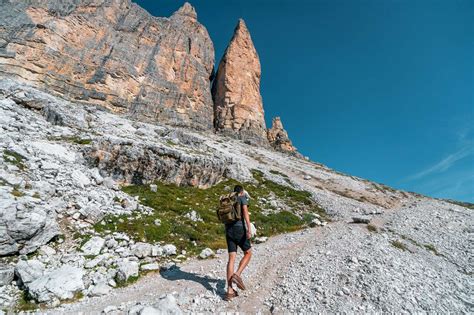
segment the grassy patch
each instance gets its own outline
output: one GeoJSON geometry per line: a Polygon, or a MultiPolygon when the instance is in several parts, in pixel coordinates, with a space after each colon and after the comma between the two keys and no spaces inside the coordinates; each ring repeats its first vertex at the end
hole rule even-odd
{"type": "Polygon", "coordinates": [[[281,176],[285,178],[288,178],[288,175],[282,173],[276,170],[270,170],[270,174],[271,172],[272,174],[281,176]]]}
{"type": "MultiPolygon", "coordinates": [[[[107,216],[100,222],[94,225],[95,230],[101,234],[105,234],[117,231],[125,232],[137,241],[171,243],[177,246],[178,251],[185,250],[192,254],[197,254],[203,249],[207,247],[215,250],[226,247],[224,231],[224,225],[218,221],[216,214],[219,196],[228,192],[239,182],[229,179],[207,189],[185,186],[180,187],[173,184],[156,183],[158,187],[157,192],[152,192],[148,185],[134,185],[123,187],[123,191],[133,196],[138,196],[141,203],[156,210],[150,215],[135,213],[133,215],[107,216]],[[192,210],[196,211],[203,221],[193,222],[184,215],[192,210]],[[157,219],[161,220],[161,225],[157,226],[153,222],[157,219]]],[[[266,236],[300,229],[310,222],[311,213],[317,213],[321,216],[325,215],[325,211],[313,201],[310,193],[293,189],[265,179],[261,172],[254,171],[253,174],[258,183],[244,183],[243,185],[252,197],[249,208],[251,221],[257,226],[257,235],[266,236]],[[278,212],[265,215],[263,210],[267,205],[260,201],[261,196],[267,200],[271,196],[275,196],[289,207],[278,212]]]]}
{"type": "Polygon", "coordinates": [[[91,235],[87,234],[83,234],[79,232],[78,232],[74,234],[74,238],[76,239],[80,239],[79,248],[80,248],[89,241],[92,237],[91,235]]]}
{"type": "Polygon", "coordinates": [[[470,209],[474,209],[474,203],[465,202],[459,201],[448,199],[444,199],[444,201],[460,206],[470,209]]]}
{"type": "Polygon", "coordinates": [[[25,312],[37,310],[39,307],[39,305],[33,302],[30,302],[32,299],[28,294],[27,292],[23,291],[20,296],[17,302],[15,309],[15,311],[21,312],[25,312]]]}
{"type": "Polygon", "coordinates": [[[3,153],[3,158],[5,162],[12,164],[18,167],[20,170],[24,170],[26,167],[25,163],[24,165],[25,158],[21,155],[13,151],[9,150],[5,150],[3,153]]]}
{"type": "Polygon", "coordinates": [[[87,145],[92,143],[92,139],[79,137],[80,136],[74,135],[76,136],[72,136],[54,137],[50,137],[49,140],[60,141],[64,141],[81,145],[87,145]]]}
{"type": "Polygon", "coordinates": [[[432,252],[436,255],[440,255],[439,254],[437,250],[434,246],[435,245],[429,244],[424,244],[423,246],[428,250],[432,252]]]}
{"type": "Polygon", "coordinates": [[[123,281],[118,279],[115,280],[117,285],[117,288],[125,287],[136,282],[139,278],[139,276],[130,276],[127,280],[123,281]]]}
{"type": "Polygon", "coordinates": [[[399,241],[395,240],[394,240],[392,241],[391,242],[392,246],[393,246],[401,250],[406,251],[409,249],[406,246],[406,245],[399,241]]]}
{"type": "Polygon", "coordinates": [[[70,304],[78,301],[84,298],[84,294],[80,291],[78,293],[77,291],[71,299],[62,300],[61,303],[64,304],[70,304]]]}
{"type": "Polygon", "coordinates": [[[20,191],[18,186],[14,186],[12,191],[11,192],[12,195],[16,197],[21,197],[25,195],[22,191],[20,191]]]}

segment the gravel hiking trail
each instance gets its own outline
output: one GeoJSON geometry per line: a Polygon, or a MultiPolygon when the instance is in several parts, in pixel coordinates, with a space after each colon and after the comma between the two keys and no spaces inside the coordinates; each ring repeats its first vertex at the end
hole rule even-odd
{"type": "MultiPolygon", "coordinates": [[[[322,236],[322,229],[331,229],[331,227],[312,228],[272,237],[262,244],[253,244],[253,255],[250,263],[242,275],[247,288],[244,292],[239,290],[239,296],[228,303],[222,299],[226,288],[225,277],[227,258],[227,252],[221,252],[211,259],[196,259],[180,264],[166,271],[150,273],[140,279],[135,283],[129,286],[115,290],[106,296],[93,298],[64,306],[57,310],[58,314],[65,311],[69,313],[100,314],[107,306],[117,306],[141,302],[145,304],[154,302],[160,296],[165,293],[178,293],[178,301],[187,305],[181,305],[184,311],[202,311],[206,312],[233,311],[248,313],[264,312],[269,313],[271,308],[263,303],[284,273],[298,258],[302,250],[322,236]]],[[[236,262],[236,267],[242,256],[240,248],[236,262]]]]}

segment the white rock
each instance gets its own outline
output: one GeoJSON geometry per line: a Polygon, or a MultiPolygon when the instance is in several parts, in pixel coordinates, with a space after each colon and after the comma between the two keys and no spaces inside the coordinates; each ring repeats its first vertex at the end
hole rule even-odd
{"type": "Polygon", "coordinates": [[[88,295],[91,296],[100,296],[109,294],[111,290],[111,287],[105,283],[100,283],[90,287],[88,295]]]}
{"type": "Polygon", "coordinates": [[[165,256],[176,255],[176,246],[175,246],[171,244],[166,244],[168,245],[163,246],[163,253],[165,256]]]}
{"type": "Polygon", "coordinates": [[[150,184],[150,190],[153,192],[157,192],[157,185],[155,184],[150,184]]]}
{"type": "Polygon", "coordinates": [[[74,162],[76,158],[75,159],[75,154],[63,146],[43,141],[36,141],[29,143],[30,147],[35,149],[41,152],[41,153],[55,157],[65,162],[74,162]]]}
{"type": "Polygon", "coordinates": [[[268,239],[268,237],[267,237],[261,236],[263,237],[256,237],[255,239],[255,243],[257,243],[257,244],[266,242],[268,239]]]}
{"type": "Polygon", "coordinates": [[[14,268],[11,266],[3,264],[1,264],[0,267],[0,286],[3,286],[8,285],[13,281],[14,275],[14,268]]]}
{"type": "Polygon", "coordinates": [[[82,188],[84,188],[90,185],[91,183],[89,179],[84,173],[79,170],[75,169],[71,174],[71,177],[75,183],[77,187],[82,188]]]}
{"type": "Polygon", "coordinates": [[[155,263],[149,263],[151,264],[147,264],[141,265],[140,269],[144,271],[152,271],[159,270],[160,268],[159,264],[155,263]]]}
{"type": "Polygon", "coordinates": [[[49,246],[45,245],[44,245],[40,247],[38,251],[38,254],[47,256],[51,256],[55,254],[56,254],[56,250],[49,246]]]}
{"type": "Polygon", "coordinates": [[[110,177],[107,177],[103,179],[103,185],[108,188],[111,189],[115,190],[119,190],[119,188],[116,182],[110,177]]]}
{"type": "Polygon", "coordinates": [[[110,239],[105,242],[105,246],[110,249],[116,248],[118,246],[118,242],[114,239],[112,238],[110,239]]]}
{"type": "Polygon", "coordinates": [[[154,257],[162,256],[163,254],[163,249],[162,247],[158,245],[154,245],[153,247],[152,245],[151,252],[151,256],[154,257]]]}
{"type": "Polygon", "coordinates": [[[97,185],[98,185],[102,184],[104,180],[102,176],[100,174],[99,170],[96,168],[94,168],[90,170],[90,174],[92,178],[93,178],[97,185]]]}
{"type": "Polygon", "coordinates": [[[95,256],[99,254],[105,243],[105,241],[102,237],[94,236],[81,247],[81,251],[86,255],[91,255],[95,256]]]}
{"type": "Polygon", "coordinates": [[[105,314],[113,312],[118,310],[119,309],[115,306],[111,305],[109,307],[108,305],[105,309],[104,307],[104,310],[101,312],[105,314]]]}
{"type": "Polygon", "coordinates": [[[159,310],[153,307],[149,306],[142,307],[138,314],[141,315],[157,315],[166,314],[159,311],[159,310]]]}
{"type": "Polygon", "coordinates": [[[202,250],[199,256],[200,258],[205,259],[207,258],[215,255],[213,251],[209,248],[204,248],[206,249],[202,250]]]}
{"type": "Polygon", "coordinates": [[[139,258],[143,258],[147,257],[151,255],[152,247],[152,245],[147,243],[146,243],[139,242],[131,246],[131,253],[134,255],[139,258]]]}
{"type": "Polygon", "coordinates": [[[152,306],[158,310],[158,314],[171,314],[176,315],[183,314],[183,313],[177,304],[175,297],[171,294],[168,294],[162,298],[156,303],[152,306]]]}
{"type": "Polygon", "coordinates": [[[310,180],[313,178],[309,175],[305,175],[303,178],[305,179],[303,180],[310,180]]]}
{"type": "Polygon", "coordinates": [[[159,219],[155,219],[154,222],[155,225],[157,226],[161,226],[161,220],[159,219]]]}
{"type": "Polygon", "coordinates": [[[26,285],[26,284],[30,283],[39,278],[44,274],[45,268],[44,264],[38,260],[33,259],[31,260],[20,260],[15,267],[15,273],[22,283],[26,285]]]}
{"type": "Polygon", "coordinates": [[[191,211],[185,214],[185,217],[189,218],[191,221],[196,222],[201,222],[203,221],[199,214],[194,210],[191,211]]]}
{"type": "Polygon", "coordinates": [[[117,279],[121,281],[126,281],[131,277],[137,277],[139,273],[139,265],[137,261],[121,260],[117,265],[117,279]]]}
{"type": "Polygon", "coordinates": [[[62,267],[48,272],[39,278],[27,285],[28,291],[38,302],[46,302],[51,301],[55,298],[62,300],[74,298],[74,294],[84,289],[84,284],[82,278],[84,274],[83,270],[79,268],[67,265],[63,265],[62,267]]]}

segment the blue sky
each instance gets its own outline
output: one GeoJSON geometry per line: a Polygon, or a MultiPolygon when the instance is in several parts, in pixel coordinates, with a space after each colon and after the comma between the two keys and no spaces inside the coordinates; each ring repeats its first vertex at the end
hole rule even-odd
{"type": "MultiPolygon", "coordinates": [[[[474,1],[398,0],[309,0],[305,1],[285,0],[198,0],[189,2],[197,9],[199,21],[206,26],[215,45],[217,62],[219,62],[239,17],[244,19],[250,31],[261,60],[262,68],[261,88],[268,126],[273,116],[281,116],[285,127],[301,153],[334,169],[402,189],[439,197],[474,202],[474,1]]],[[[137,2],[155,16],[169,16],[185,2],[176,0],[137,0],[137,2]]]]}

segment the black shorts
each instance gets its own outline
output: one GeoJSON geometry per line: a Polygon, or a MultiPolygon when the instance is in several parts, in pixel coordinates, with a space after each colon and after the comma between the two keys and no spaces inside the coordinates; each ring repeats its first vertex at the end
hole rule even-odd
{"type": "Polygon", "coordinates": [[[226,224],[226,240],[229,254],[231,252],[237,252],[237,246],[241,248],[244,252],[249,250],[251,247],[250,240],[246,238],[246,233],[245,228],[242,222],[240,221],[233,224],[226,224]]]}

